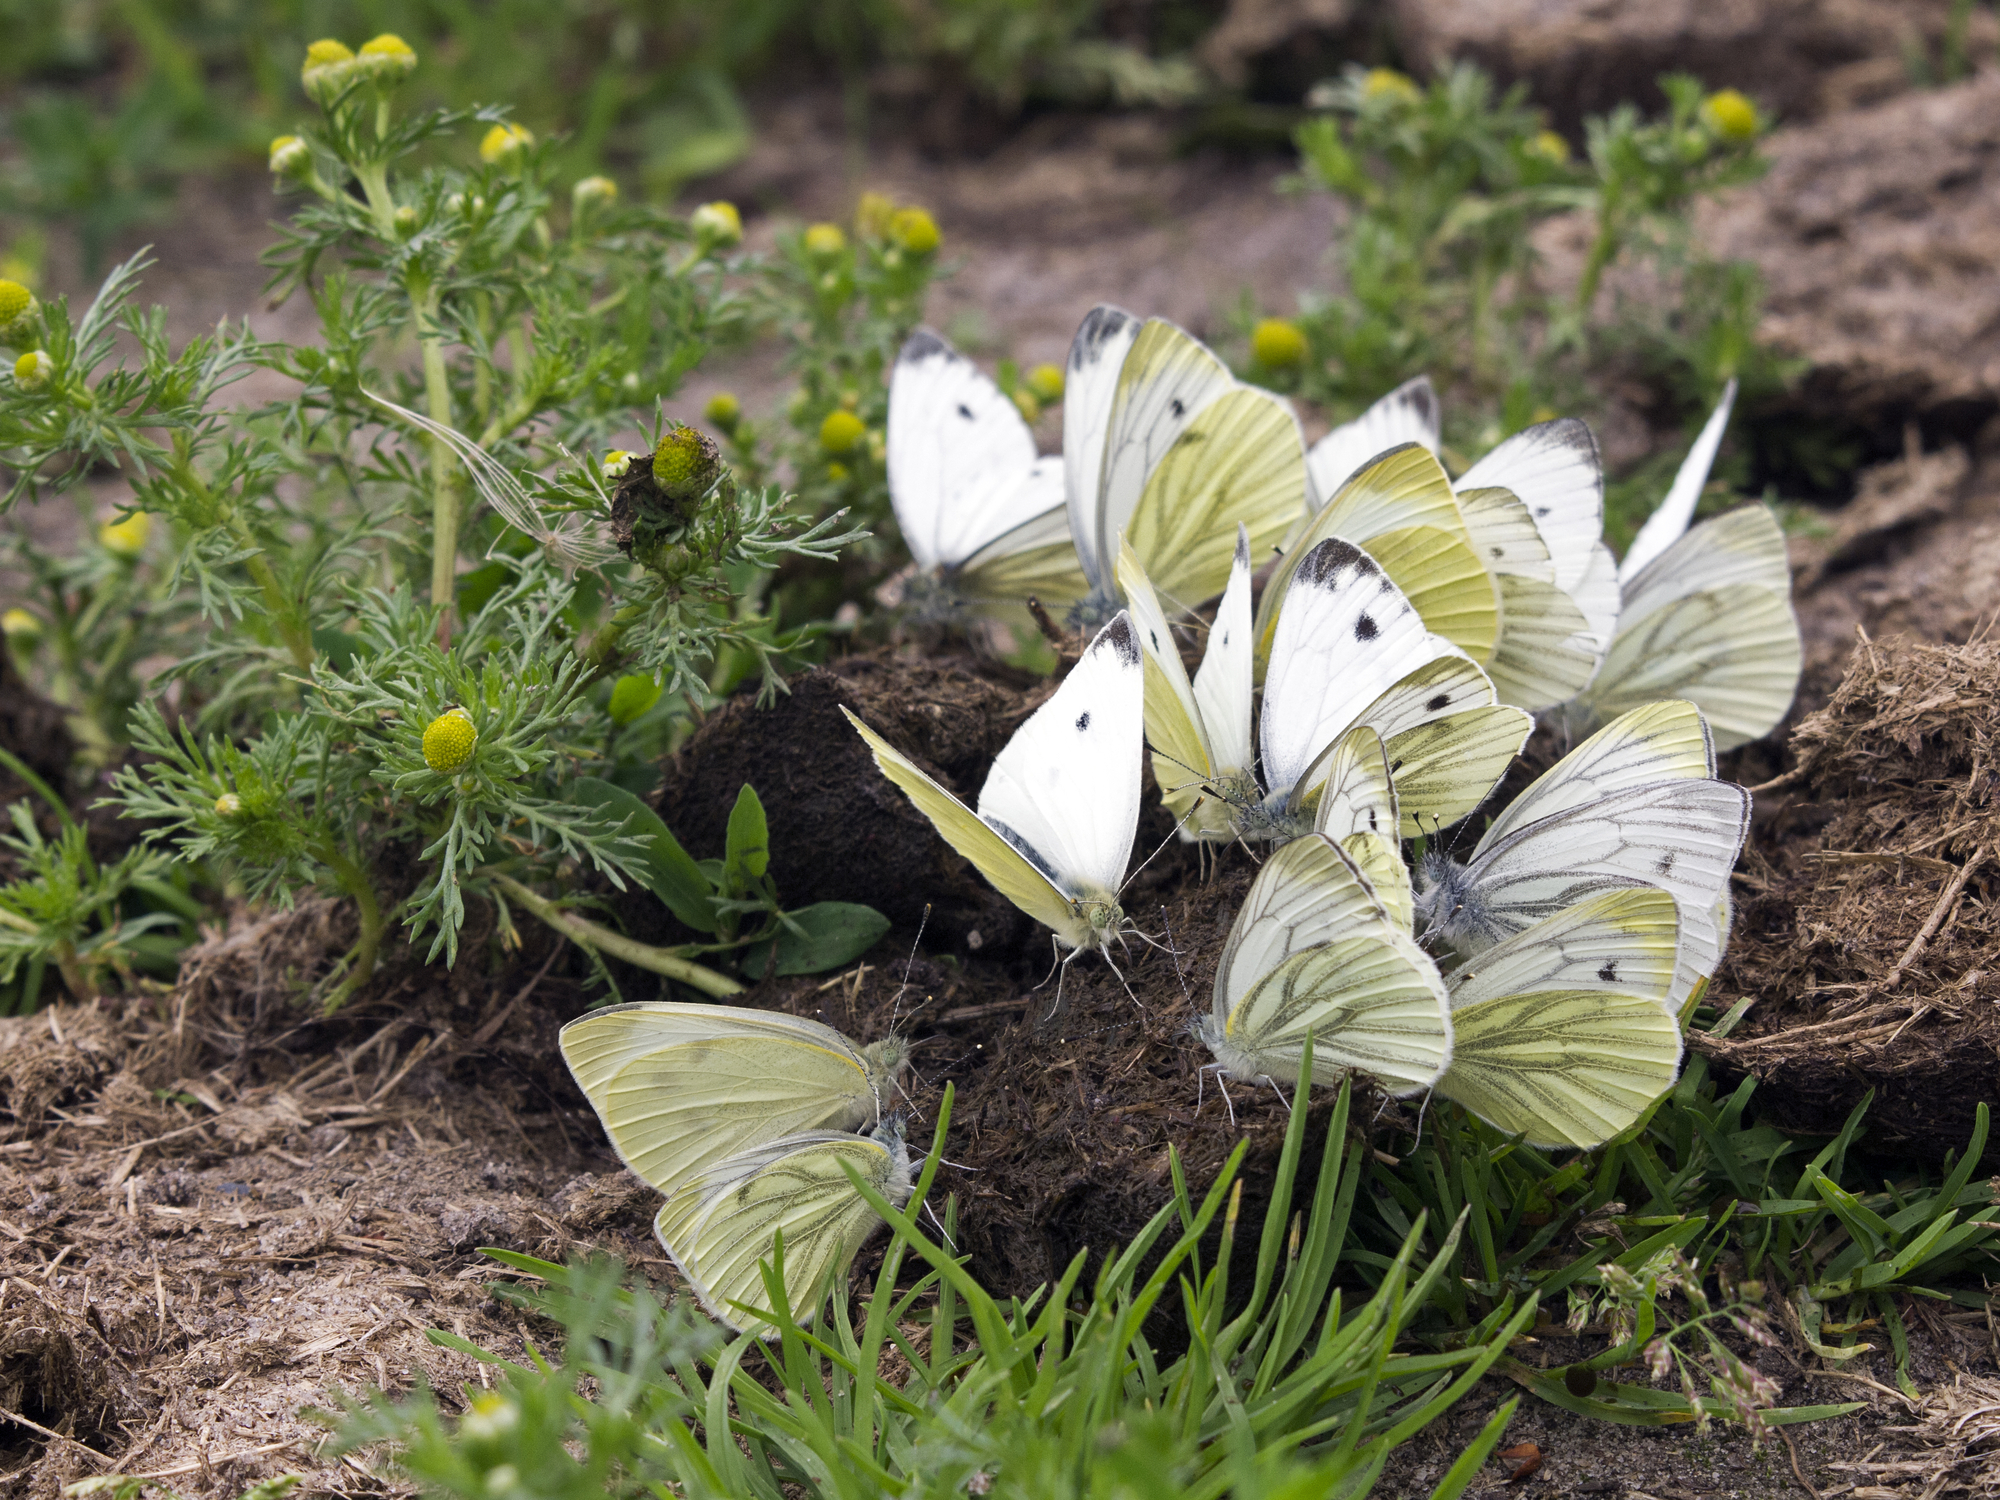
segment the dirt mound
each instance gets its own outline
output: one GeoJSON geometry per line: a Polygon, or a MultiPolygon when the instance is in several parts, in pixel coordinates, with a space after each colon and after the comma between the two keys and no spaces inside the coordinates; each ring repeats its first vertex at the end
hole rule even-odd
{"type": "Polygon", "coordinates": [[[1871,1132],[1922,1142],[1930,1150],[1964,1147],[1978,1101],[2000,1098],[2000,968],[1992,960],[2000,939],[2000,817],[1995,732],[2000,726],[2000,641],[1939,645],[1863,638],[1832,701],[1798,725],[1791,741],[1798,760],[1781,803],[1761,824],[1736,887],[1739,902],[1732,946],[1716,987],[1722,1003],[1755,997],[1743,1023],[1725,1039],[1692,1039],[1720,1063],[1759,1076],[1764,1108],[1798,1129],[1833,1130],[1871,1089],[1871,1132]]]}

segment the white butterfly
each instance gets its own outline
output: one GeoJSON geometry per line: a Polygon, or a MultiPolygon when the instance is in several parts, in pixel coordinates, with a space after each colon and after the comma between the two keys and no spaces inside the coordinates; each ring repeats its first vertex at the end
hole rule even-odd
{"type": "Polygon", "coordinates": [[[1354,420],[1333,428],[1308,450],[1307,461],[1314,511],[1340,490],[1343,484],[1374,458],[1407,443],[1416,443],[1435,456],[1441,451],[1441,417],[1439,400],[1428,376],[1420,375],[1389,392],[1354,420]]]}
{"type": "Polygon", "coordinates": [[[1251,559],[1247,536],[1240,535],[1235,560],[1200,668],[1191,684],[1146,571],[1128,548],[1117,572],[1147,658],[1146,720],[1157,780],[1187,839],[1283,839],[1314,828],[1313,806],[1328,773],[1322,760],[1351,728],[1365,724],[1387,743],[1392,770],[1408,765],[1412,784],[1396,791],[1413,828],[1461,818],[1491,790],[1533,727],[1526,713],[1495,707],[1492,687],[1475,663],[1426,628],[1415,608],[1367,553],[1337,537],[1319,542],[1298,562],[1275,632],[1263,689],[1255,763],[1251,745],[1255,636],[1250,607],[1251,559]]]}
{"type": "Polygon", "coordinates": [[[1649,701],[1676,696],[1695,702],[1709,720],[1718,749],[1731,749],[1769,733],[1790,710],[1802,664],[1801,640],[1790,597],[1791,576],[1782,529],[1766,506],[1747,506],[1688,528],[1727,423],[1735,393],[1733,381],[1686,457],[1667,496],[1642,528],[1617,571],[1619,609],[1606,655],[1594,677],[1564,709],[1569,724],[1579,732],[1649,701]]]}
{"type": "Polygon", "coordinates": [[[1712,779],[1714,746],[1697,710],[1686,702],[1669,700],[1635,710],[1608,725],[1539,778],[1494,820],[1464,864],[1432,849],[1420,866],[1416,908],[1427,940],[1471,957],[1528,926],[1608,889],[1653,885],[1672,894],[1679,905],[1680,941],[1671,1007],[1677,1013],[1697,982],[1715,972],[1727,940],[1727,882],[1747,832],[1750,798],[1742,787],[1712,779]]]}
{"type": "Polygon", "coordinates": [[[1219,358],[1184,331],[1162,319],[1139,320],[1114,306],[1102,305],[1088,313],[1073,340],[1065,376],[1064,415],[1067,501],[1075,550],[1091,592],[1075,614],[1084,623],[1105,618],[1122,605],[1114,571],[1122,542],[1129,543],[1162,594],[1177,608],[1189,608],[1220,593],[1228,580],[1238,528],[1247,528],[1254,556],[1267,556],[1303,516],[1306,490],[1304,449],[1295,414],[1279,396],[1238,382],[1219,358]]]}
{"type": "Polygon", "coordinates": [[[1130,856],[1140,806],[1144,728],[1144,661],[1129,617],[1123,611],[1101,631],[1053,696],[1024,723],[995,760],[973,811],[846,709],[842,709],[869,746],[881,771],[900,787],[943,837],[1015,905],[1052,931],[1061,947],[1102,952],[1125,925],[1118,897],[1130,856]]]}
{"type": "Polygon", "coordinates": [[[888,484],[898,524],[919,573],[907,591],[920,617],[953,620],[964,612],[1011,615],[1031,597],[1053,610],[1065,610],[1088,590],[1071,543],[1061,456],[1038,457],[1034,436],[1014,402],[974,365],[929,329],[919,328],[904,342],[891,376],[887,430],[888,484]]]}
{"type": "Polygon", "coordinates": [[[867,1137],[828,1131],[805,1132],[773,1140],[706,1165],[673,1192],[656,1217],[655,1231],[685,1280],[711,1315],[733,1327],[771,1331],[751,1313],[773,1311],[760,1266],[771,1262],[782,1235],[784,1299],[797,1320],[811,1321],[828,1278],[840,1276],[882,1220],[849,1180],[842,1163],[851,1164],[893,1207],[902,1208],[914,1188],[900,1124],[892,1118],[867,1137]]]}

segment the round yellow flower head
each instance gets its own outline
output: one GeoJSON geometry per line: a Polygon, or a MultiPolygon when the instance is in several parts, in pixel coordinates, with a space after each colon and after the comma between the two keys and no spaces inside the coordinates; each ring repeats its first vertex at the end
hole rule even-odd
{"type": "Polygon", "coordinates": [[[1553,130],[1543,129],[1528,142],[1527,151],[1557,165],[1565,164],[1570,158],[1571,152],[1567,139],[1553,130]]]}
{"type": "Polygon", "coordinates": [[[37,391],[48,385],[53,376],[54,364],[44,350],[34,350],[21,354],[13,365],[14,378],[18,387],[26,391],[37,391]]]}
{"type": "Polygon", "coordinates": [[[1291,321],[1278,318],[1265,318],[1254,327],[1251,339],[1252,354],[1258,363],[1273,370],[1294,368],[1304,362],[1308,353],[1308,344],[1304,333],[1291,321]]]}
{"type": "Polygon", "coordinates": [[[858,200],[855,218],[856,229],[863,237],[878,239],[886,237],[896,207],[887,195],[866,191],[858,200]]]}
{"type": "Polygon", "coordinates": [[[98,534],[100,543],[116,556],[128,560],[135,559],[142,554],[150,533],[150,516],[144,512],[137,512],[123,520],[101,524],[98,534]]]}
{"type": "Polygon", "coordinates": [[[699,498],[713,486],[722,469],[720,451],[713,439],[691,427],[676,424],[667,428],[655,448],[651,464],[654,483],[667,498],[674,501],[689,501],[699,498]]]}
{"type": "Polygon", "coordinates": [[[417,66],[417,54],[403,39],[393,33],[383,33],[363,44],[359,51],[358,60],[368,76],[379,83],[392,84],[408,76],[417,66]]]}
{"type": "Polygon", "coordinates": [[[917,207],[906,207],[895,212],[889,221],[888,237],[907,253],[918,256],[926,256],[936,251],[941,241],[940,233],[932,216],[924,209],[917,207]]]}
{"type": "Polygon", "coordinates": [[[234,793],[225,793],[217,798],[214,804],[214,810],[219,816],[232,817],[242,814],[243,808],[241,797],[234,793]]]}
{"type": "Polygon", "coordinates": [[[573,212],[582,213],[597,205],[609,205],[616,202],[619,190],[615,181],[607,176],[594,175],[579,180],[572,189],[573,212]]]}
{"type": "Polygon", "coordinates": [[[803,236],[803,245],[808,254],[817,259],[829,260],[839,255],[846,247],[846,236],[838,225],[823,222],[813,224],[806,229],[803,236]]]}
{"type": "Polygon", "coordinates": [[[1380,67],[1367,71],[1362,86],[1363,98],[1371,100],[1388,97],[1402,103],[1416,103],[1421,97],[1421,89],[1409,76],[1395,69],[1380,67]]]}
{"type": "Polygon", "coordinates": [[[613,449],[607,452],[601,462],[600,471],[604,480],[615,480],[623,477],[629,468],[634,455],[630,451],[613,449]]]}
{"type": "Polygon", "coordinates": [[[730,392],[719,392],[706,403],[703,415],[713,426],[727,434],[733,432],[741,418],[740,400],[730,392]]]}
{"type": "Polygon", "coordinates": [[[614,723],[621,726],[627,725],[650,709],[662,695],[662,685],[652,676],[635,674],[620,677],[614,685],[609,701],[608,712],[614,723]]]}
{"type": "Polygon", "coordinates": [[[819,443],[823,452],[829,455],[848,454],[866,435],[865,423],[852,412],[842,409],[833,411],[822,422],[819,432],[819,443]]]}
{"type": "Polygon", "coordinates": [[[1045,406],[1054,404],[1063,398],[1065,387],[1065,376],[1061,366],[1051,363],[1044,363],[1031,368],[1024,377],[1023,382],[1026,388],[1045,406]]]}
{"type": "Polygon", "coordinates": [[[29,648],[39,641],[42,631],[41,621],[28,610],[16,606],[0,614],[0,632],[9,641],[29,648]]]}
{"type": "Polygon", "coordinates": [[[422,739],[422,751],[426,764],[432,771],[447,775],[457,773],[471,761],[478,737],[476,727],[470,715],[461,707],[453,707],[433,720],[425,729],[422,739]]]}
{"type": "Polygon", "coordinates": [[[1041,403],[1032,391],[1024,384],[1016,387],[1011,394],[1011,398],[1017,409],[1028,423],[1032,424],[1039,419],[1042,409],[1041,403]]]}
{"type": "Polygon", "coordinates": [[[849,476],[849,471],[846,466],[837,462],[827,465],[827,476],[836,483],[846,482],[849,476]]]}
{"type": "Polygon", "coordinates": [[[479,153],[481,160],[490,165],[510,164],[517,160],[522,152],[534,144],[534,136],[525,127],[510,122],[492,126],[480,142],[479,153]]]}
{"type": "Polygon", "coordinates": [[[301,73],[301,79],[307,95],[324,106],[340,95],[352,80],[356,65],[354,53],[344,44],[334,39],[321,39],[309,45],[301,73]]]}
{"type": "Polygon", "coordinates": [[[1730,143],[1742,143],[1754,139],[1759,131],[1761,123],[1757,107],[1751,99],[1734,88],[1726,88],[1711,95],[1704,101],[1700,112],[1702,120],[1715,135],[1730,143]]]}
{"type": "Polygon", "coordinates": [[[0,334],[29,318],[36,309],[35,299],[25,285],[12,280],[0,279],[0,334]]]}
{"type": "Polygon", "coordinates": [[[305,142],[297,135],[281,135],[270,142],[268,162],[269,169],[275,176],[297,179],[305,177],[312,169],[311,153],[305,142]]]}
{"type": "Polygon", "coordinates": [[[689,221],[698,245],[704,253],[717,248],[730,248],[740,244],[743,238],[743,227],[739,211],[734,204],[725,200],[718,200],[699,206],[692,214],[689,221]]]}

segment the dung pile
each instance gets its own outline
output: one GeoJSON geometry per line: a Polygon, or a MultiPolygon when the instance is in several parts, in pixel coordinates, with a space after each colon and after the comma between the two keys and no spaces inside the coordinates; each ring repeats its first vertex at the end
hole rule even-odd
{"type": "Polygon", "coordinates": [[[1863,637],[1831,702],[1799,724],[1791,742],[1798,761],[1783,805],[1755,839],[1737,886],[1739,905],[1730,958],[1717,980],[1716,997],[1725,1006],[1745,995],[1756,997],[1742,1024],[1724,1040],[1694,1040],[1725,1068],[1758,1076],[1764,1105],[1797,1128],[1833,1130],[1871,1089],[1870,1133],[1962,1150],[1978,1101],[2000,1098],[2000,808],[1996,804],[1996,728],[2000,728],[2000,641],[1978,639],[1961,646],[1863,637]]]}

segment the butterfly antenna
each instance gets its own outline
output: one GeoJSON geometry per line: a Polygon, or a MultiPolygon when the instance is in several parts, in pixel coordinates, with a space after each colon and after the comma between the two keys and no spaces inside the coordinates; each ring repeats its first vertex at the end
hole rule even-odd
{"type": "MultiPolygon", "coordinates": [[[[914,966],[914,961],[932,910],[932,903],[926,902],[918,929],[907,959],[904,976],[892,1001],[891,1032],[897,1031],[901,1019],[900,1008],[903,997],[909,986],[909,978],[914,966]]],[[[913,1017],[916,1010],[922,1008],[921,1004],[911,1011],[913,1017]]],[[[926,997],[924,1004],[928,1004],[931,997],[926,997]]]]}
{"type": "Polygon", "coordinates": [[[938,1230],[940,1237],[953,1254],[958,1254],[958,1247],[928,1201],[924,1205],[924,1210],[938,1230]]]}
{"type": "Polygon", "coordinates": [[[1177,823],[1175,832],[1171,833],[1155,849],[1140,866],[1130,872],[1121,886],[1119,893],[1121,897],[1124,893],[1153,860],[1178,837],[1179,824],[1177,823]]]}
{"type": "Polygon", "coordinates": [[[1181,952],[1172,937],[1167,907],[1163,905],[1161,909],[1164,933],[1167,939],[1166,950],[1170,956],[1178,982],[1189,1005],[1193,1005],[1192,996],[1187,983],[1184,971],[1180,963],[1181,952]]]}

